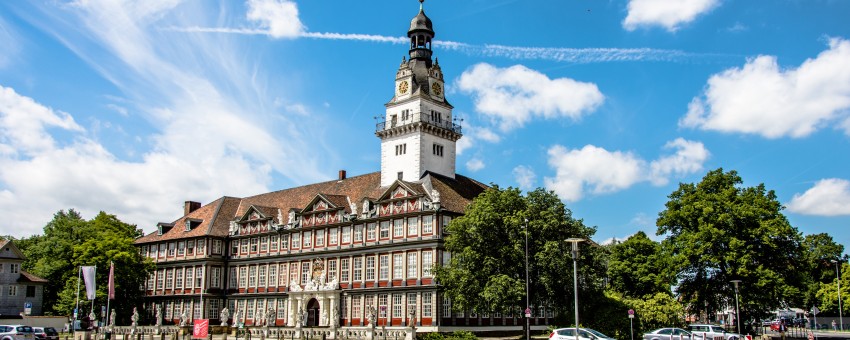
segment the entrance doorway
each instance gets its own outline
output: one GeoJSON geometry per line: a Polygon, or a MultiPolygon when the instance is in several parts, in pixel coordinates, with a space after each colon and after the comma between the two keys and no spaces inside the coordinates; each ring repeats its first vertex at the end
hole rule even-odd
{"type": "Polygon", "coordinates": [[[307,307],[308,316],[307,317],[307,322],[306,327],[315,327],[319,326],[320,314],[320,306],[318,301],[314,298],[308,302],[307,307]]]}

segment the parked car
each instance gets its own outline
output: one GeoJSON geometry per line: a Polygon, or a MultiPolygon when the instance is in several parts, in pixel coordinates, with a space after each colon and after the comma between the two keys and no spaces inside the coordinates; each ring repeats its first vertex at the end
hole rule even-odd
{"type": "Polygon", "coordinates": [[[689,331],[697,337],[701,337],[707,340],[717,339],[718,340],[737,340],[741,339],[741,335],[736,333],[728,332],[722,327],[717,325],[703,324],[690,324],[689,327],[689,331]]]}
{"type": "Polygon", "coordinates": [[[0,325],[0,340],[34,340],[33,330],[30,326],[22,325],[0,325]]]}
{"type": "Polygon", "coordinates": [[[562,328],[553,330],[549,337],[549,339],[555,340],[616,340],[595,330],[587,328],[579,328],[579,334],[578,339],[576,337],[576,328],[562,328]]]}
{"type": "Polygon", "coordinates": [[[33,327],[33,332],[35,340],[58,340],[59,336],[58,332],[52,327],[33,327]]]}
{"type": "Polygon", "coordinates": [[[686,330],[679,328],[661,328],[644,334],[643,337],[644,340],[688,340],[695,339],[702,340],[702,337],[694,337],[692,333],[686,330]]]}

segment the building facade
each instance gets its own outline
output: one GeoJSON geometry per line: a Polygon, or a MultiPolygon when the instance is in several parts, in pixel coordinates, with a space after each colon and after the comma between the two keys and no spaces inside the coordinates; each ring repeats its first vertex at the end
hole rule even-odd
{"type": "Polygon", "coordinates": [[[1,240],[0,245],[0,315],[11,315],[16,316],[22,314],[38,316],[43,314],[42,303],[44,286],[48,281],[22,270],[21,266],[25,258],[23,254],[13,242],[8,240],[1,240]]]}
{"type": "MultiPolygon", "coordinates": [[[[227,306],[232,323],[294,327],[297,323],[309,327],[365,327],[373,314],[377,326],[417,325],[422,331],[448,331],[455,327],[487,327],[491,328],[520,327],[525,322],[518,310],[513,313],[481,313],[453,310],[450,300],[442,298],[432,274],[433,266],[449,259],[443,248],[445,226],[454,218],[463,214],[470,201],[487,188],[485,184],[455,173],[456,143],[463,131],[452,115],[452,107],[444,96],[444,77],[430,45],[435,35],[432,23],[421,8],[409,27],[410,49],[396,72],[393,97],[386,105],[385,119],[377,124],[375,134],[380,139],[381,169],[377,172],[351,177],[341,170],[337,179],[243,198],[223,197],[206,205],[186,201],[183,216],[170,223],[159,223],[158,230],[135,241],[141,252],[158,265],[144,287],[149,316],[161,307],[164,319],[174,322],[185,312],[192,318],[219,319],[221,310],[227,306]]],[[[532,324],[544,325],[551,314],[536,308],[532,324]]]]}

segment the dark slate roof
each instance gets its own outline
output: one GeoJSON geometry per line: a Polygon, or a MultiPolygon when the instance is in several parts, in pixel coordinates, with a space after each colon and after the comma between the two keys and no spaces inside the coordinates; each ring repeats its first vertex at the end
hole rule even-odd
{"type": "MultiPolygon", "coordinates": [[[[392,186],[380,187],[380,171],[338,180],[334,180],[306,185],[243,198],[223,197],[204,206],[174,221],[174,227],[162,235],[153,232],[136,240],[137,244],[209,235],[223,237],[228,235],[230,221],[240,218],[253,206],[268,216],[276,217],[278,208],[285,216],[291,210],[301,211],[319,195],[339,207],[344,207],[346,212],[350,213],[349,200],[359,205],[365,199],[373,200],[379,198],[392,186]],[[186,219],[202,220],[201,224],[187,233],[183,224],[186,219]]],[[[457,175],[454,179],[434,173],[427,172],[420,181],[414,182],[405,181],[400,184],[417,194],[431,195],[426,188],[430,187],[439,192],[442,209],[462,214],[473,198],[485,190],[488,186],[465,176],[457,175]]]]}
{"type": "Polygon", "coordinates": [[[21,270],[20,273],[21,274],[18,280],[19,283],[28,283],[26,282],[35,283],[45,283],[50,282],[47,280],[42,278],[28,272],[21,270]]]}

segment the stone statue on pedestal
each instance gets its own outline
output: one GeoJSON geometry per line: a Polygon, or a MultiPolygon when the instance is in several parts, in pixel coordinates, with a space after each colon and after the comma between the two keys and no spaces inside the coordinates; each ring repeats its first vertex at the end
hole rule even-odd
{"type": "Polygon", "coordinates": [[[219,317],[221,321],[221,326],[227,327],[228,325],[228,321],[229,317],[230,317],[228,308],[226,307],[221,310],[219,317]]]}

